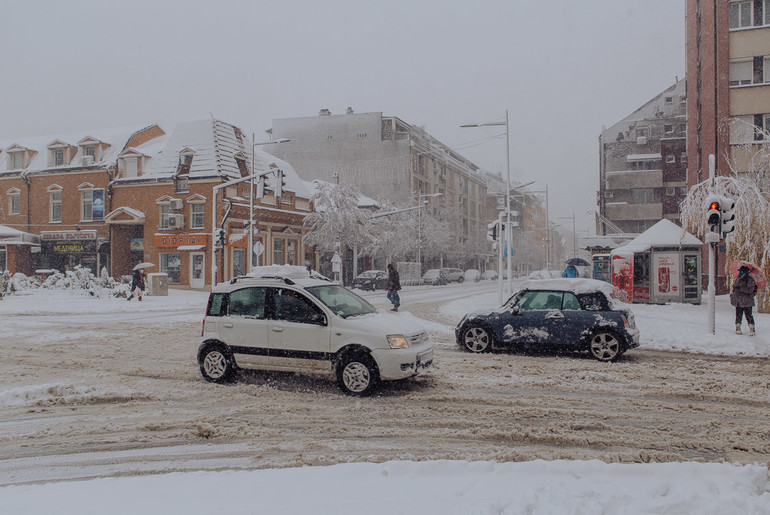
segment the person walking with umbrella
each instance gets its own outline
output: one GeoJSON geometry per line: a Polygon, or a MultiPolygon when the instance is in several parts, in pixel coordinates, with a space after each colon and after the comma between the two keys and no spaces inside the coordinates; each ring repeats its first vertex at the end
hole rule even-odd
{"type": "Polygon", "coordinates": [[[127,300],[129,301],[138,293],[138,300],[141,301],[143,292],[145,288],[145,277],[146,277],[144,269],[155,265],[151,263],[144,262],[138,264],[133,268],[132,281],[129,294],[127,300]]]}
{"type": "Polygon", "coordinates": [[[744,264],[738,268],[738,276],[733,285],[732,293],[730,295],[731,304],[735,307],[735,324],[736,334],[742,334],[741,328],[743,315],[745,315],[749,328],[749,336],[755,336],[755,322],[753,316],[752,309],[754,305],[754,297],[757,291],[757,283],[750,273],[750,268],[744,264]]]}

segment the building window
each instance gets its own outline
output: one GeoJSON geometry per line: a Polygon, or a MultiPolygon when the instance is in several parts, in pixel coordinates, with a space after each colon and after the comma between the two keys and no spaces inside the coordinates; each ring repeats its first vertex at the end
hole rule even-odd
{"type": "Polygon", "coordinates": [[[20,192],[17,188],[13,188],[7,192],[9,200],[9,215],[20,215],[20,192]]]}
{"type": "Polygon", "coordinates": [[[686,123],[681,123],[680,126],[680,132],[682,133],[686,133],[687,125],[686,123]]]}
{"type": "Polygon", "coordinates": [[[298,265],[297,258],[297,240],[287,240],[287,263],[285,264],[292,265],[298,265]]]}
{"type": "Polygon", "coordinates": [[[765,25],[770,25],[770,0],[764,0],[764,4],[763,23],[765,25]]]}
{"type": "Polygon", "coordinates": [[[667,164],[671,164],[676,162],[675,156],[673,155],[667,155],[666,158],[666,162],[667,164]]]}
{"type": "Polygon", "coordinates": [[[674,196],[675,194],[676,188],[672,187],[667,187],[666,190],[666,196],[674,196]]]}
{"type": "Polygon", "coordinates": [[[102,220],[104,215],[104,189],[83,189],[81,192],[81,221],[87,221],[102,220]]]}
{"type": "Polygon", "coordinates": [[[753,12],[753,1],[745,1],[741,2],[729,3],[729,28],[734,29],[739,28],[750,27],[752,26],[753,12]]]}
{"type": "Polygon", "coordinates": [[[180,283],[180,264],[181,262],[179,253],[168,253],[166,254],[160,254],[160,272],[167,274],[169,283],[180,283]]]}
{"type": "Polygon", "coordinates": [[[245,249],[241,248],[234,248],[233,251],[233,277],[239,277],[245,275],[246,272],[245,267],[245,249]]]}
{"type": "Polygon", "coordinates": [[[50,194],[50,222],[62,222],[62,196],[61,191],[52,191],[50,194]]]}
{"type": "Polygon", "coordinates": [[[673,104],[673,96],[667,96],[664,98],[665,104],[673,104]]]}
{"type": "Polygon", "coordinates": [[[128,178],[133,177],[138,177],[138,159],[135,157],[127,157],[123,159],[124,163],[124,168],[125,172],[124,176],[128,178]]]}
{"type": "Polygon", "coordinates": [[[674,124],[668,124],[664,125],[664,132],[667,134],[671,134],[674,132],[673,125],[674,124]]]}
{"type": "Polygon", "coordinates": [[[191,213],[191,229],[204,229],[205,215],[204,217],[205,209],[205,203],[190,203],[191,213]]]}
{"type": "Polygon", "coordinates": [[[169,229],[169,217],[172,213],[171,207],[169,202],[159,203],[160,211],[160,229],[169,229]]]}
{"type": "Polygon", "coordinates": [[[54,149],[53,152],[53,165],[56,166],[62,166],[65,164],[64,153],[64,149],[54,149]]]}
{"type": "Polygon", "coordinates": [[[687,154],[686,152],[682,152],[680,156],[680,162],[683,164],[687,163],[687,154]]]}
{"type": "Polygon", "coordinates": [[[284,239],[275,239],[273,243],[273,264],[278,265],[284,265],[284,239]]]}
{"type": "Polygon", "coordinates": [[[729,64],[729,85],[732,86],[746,85],[752,83],[753,69],[752,59],[737,59],[735,60],[731,60],[729,64]]]}
{"type": "Polygon", "coordinates": [[[635,130],[635,134],[637,138],[648,138],[649,136],[649,128],[647,127],[640,127],[635,130]]]}
{"type": "Polygon", "coordinates": [[[23,169],[23,152],[19,151],[9,153],[9,169],[14,170],[23,169]]]}
{"type": "MultiPolygon", "coordinates": [[[[763,59],[763,73],[762,82],[766,83],[770,83],[770,56],[765,56],[761,59],[763,59]]],[[[767,1],[770,2],[770,0],[767,1]]]]}
{"type": "Polygon", "coordinates": [[[185,175],[175,177],[175,193],[189,193],[189,176],[185,175]]]}
{"type": "Polygon", "coordinates": [[[96,146],[94,145],[85,145],[87,146],[83,146],[83,156],[89,156],[95,158],[96,156],[96,146]]]}
{"type": "Polygon", "coordinates": [[[658,197],[655,193],[655,190],[651,188],[646,188],[644,189],[632,189],[632,203],[637,204],[644,204],[655,203],[659,201],[658,197]]]}

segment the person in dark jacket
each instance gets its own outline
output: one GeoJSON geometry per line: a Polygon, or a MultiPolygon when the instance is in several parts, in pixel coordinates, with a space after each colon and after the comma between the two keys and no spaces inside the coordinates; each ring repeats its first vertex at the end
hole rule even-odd
{"type": "Polygon", "coordinates": [[[131,287],[129,295],[127,299],[129,302],[134,296],[138,291],[138,300],[141,301],[142,299],[143,290],[145,289],[144,271],[140,269],[141,270],[135,270],[133,271],[131,287]]]}
{"type": "Polygon", "coordinates": [[[388,274],[387,293],[387,297],[393,304],[391,311],[398,311],[400,304],[400,298],[398,292],[401,288],[399,275],[393,265],[388,263],[387,268],[388,274]]]}
{"type": "Polygon", "coordinates": [[[755,324],[752,312],[752,308],[754,304],[754,297],[757,291],[757,286],[755,280],[751,277],[748,267],[743,266],[739,268],[739,277],[735,280],[730,298],[731,303],[735,308],[735,314],[736,334],[742,334],[741,327],[743,315],[745,315],[749,328],[749,335],[755,336],[755,324]]]}

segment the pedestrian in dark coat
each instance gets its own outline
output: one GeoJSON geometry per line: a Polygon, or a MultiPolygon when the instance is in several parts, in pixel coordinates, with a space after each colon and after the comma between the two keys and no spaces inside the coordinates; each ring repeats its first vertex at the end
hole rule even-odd
{"type": "Polygon", "coordinates": [[[141,270],[134,270],[132,276],[132,280],[130,292],[127,300],[130,301],[138,291],[138,298],[140,302],[142,299],[143,290],[145,289],[145,276],[144,271],[140,269],[141,270]]]}
{"type": "Polygon", "coordinates": [[[387,293],[387,297],[393,304],[391,311],[398,311],[400,304],[400,298],[398,292],[401,288],[399,275],[393,265],[388,263],[387,268],[388,274],[387,293]]]}
{"type": "Polygon", "coordinates": [[[735,308],[735,314],[736,334],[742,334],[741,326],[744,313],[749,327],[749,335],[755,336],[755,324],[752,312],[754,304],[754,297],[757,291],[757,286],[755,280],[751,277],[748,267],[743,266],[739,268],[739,277],[735,280],[730,298],[731,303],[735,308]]]}

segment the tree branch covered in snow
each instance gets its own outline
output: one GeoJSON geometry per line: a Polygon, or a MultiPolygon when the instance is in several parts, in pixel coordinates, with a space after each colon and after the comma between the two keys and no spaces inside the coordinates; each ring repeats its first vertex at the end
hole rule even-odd
{"type": "Polygon", "coordinates": [[[334,251],[338,241],[344,247],[352,248],[357,245],[360,249],[371,243],[372,237],[368,228],[368,212],[358,207],[359,192],[351,186],[341,185],[322,184],[312,199],[316,210],[305,218],[304,225],[309,230],[303,237],[304,242],[322,252],[334,251]]]}

